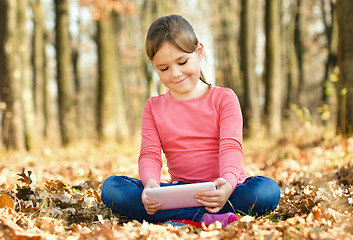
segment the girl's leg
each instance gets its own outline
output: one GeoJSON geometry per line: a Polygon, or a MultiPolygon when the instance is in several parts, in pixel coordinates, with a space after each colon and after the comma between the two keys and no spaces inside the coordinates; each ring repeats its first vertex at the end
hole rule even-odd
{"type": "MultiPolygon", "coordinates": [[[[268,213],[276,208],[279,202],[280,198],[280,189],[277,183],[273,179],[261,176],[253,176],[246,179],[244,183],[236,187],[233,193],[230,197],[229,200],[234,208],[238,213],[244,214],[248,214],[258,216],[268,213]]],[[[219,213],[234,212],[228,201],[228,203],[224,207],[219,213]]]]}
{"type": "MultiPolygon", "coordinates": [[[[171,219],[174,220],[189,220],[199,222],[206,211],[204,207],[188,208],[181,209],[161,210],[157,211],[154,215],[147,214],[141,199],[141,195],[144,187],[140,180],[123,176],[111,176],[105,180],[103,184],[101,197],[103,202],[114,211],[124,215],[132,219],[135,219],[141,222],[145,220],[149,222],[158,222],[171,219]]],[[[161,186],[173,185],[171,184],[161,183],[161,186]]]]}

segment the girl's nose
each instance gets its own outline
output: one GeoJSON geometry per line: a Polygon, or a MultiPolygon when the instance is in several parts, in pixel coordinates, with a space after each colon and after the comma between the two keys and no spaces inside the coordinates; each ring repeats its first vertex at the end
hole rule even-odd
{"type": "Polygon", "coordinates": [[[179,78],[182,74],[181,69],[178,67],[173,67],[173,77],[175,78],[179,78]]]}

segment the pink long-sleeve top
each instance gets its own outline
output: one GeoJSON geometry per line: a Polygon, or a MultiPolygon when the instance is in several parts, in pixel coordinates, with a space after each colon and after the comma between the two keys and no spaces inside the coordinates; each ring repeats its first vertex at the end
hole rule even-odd
{"type": "Polygon", "coordinates": [[[144,107],[142,118],[142,136],[139,160],[139,175],[144,185],[149,178],[160,182],[162,164],[161,151],[162,149],[167,159],[168,171],[171,177],[171,181],[183,181],[189,183],[213,181],[220,177],[226,179],[234,188],[245,180],[246,176],[242,163],[242,114],[237,96],[231,89],[212,86],[207,93],[195,98],[183,100],[173,98],[169,92],[159,96],[148,99],[144,107]]]}

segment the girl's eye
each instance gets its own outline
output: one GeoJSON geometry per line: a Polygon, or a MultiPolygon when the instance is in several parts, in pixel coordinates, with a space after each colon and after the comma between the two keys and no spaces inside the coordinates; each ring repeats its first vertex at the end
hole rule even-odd
{"type": "Polygon", "coordinates": [[[179,63],[179,65],[183,65],[187,63],[188,59],[183,62],[179,63]]]}
{"type": "Polygon", "coordinates": [[[168,70],[168,67],[164,68],[159,70],[163,72],[168,70]]]}

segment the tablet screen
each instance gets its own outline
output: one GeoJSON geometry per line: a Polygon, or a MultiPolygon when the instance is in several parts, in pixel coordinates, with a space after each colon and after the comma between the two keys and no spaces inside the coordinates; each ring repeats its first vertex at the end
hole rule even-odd
{"type": "Polygon", "coordinates": [[[170,186],[146,189],[146,194],[149,199],[162,203],[161,209],[172,209],[179,208],[194,207],[201,206],[194,197],[195,194],[201,191],[216,190],[214,182],[205,182],[203,183],[184,184],[180,185],[170,186]]]}

